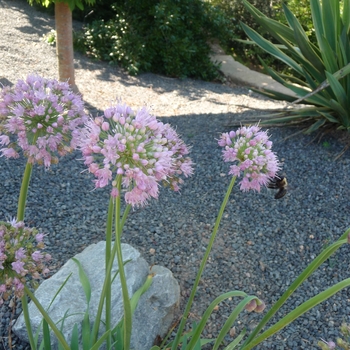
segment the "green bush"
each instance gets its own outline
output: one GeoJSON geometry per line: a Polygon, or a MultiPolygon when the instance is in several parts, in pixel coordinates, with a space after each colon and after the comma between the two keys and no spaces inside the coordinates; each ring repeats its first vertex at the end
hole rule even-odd
{"type": "MultiPolygon", "coordinates": [[[[243,0],[247,8],[259,24],[275,38],[279,45],[275,45],[247,25],[242,22],[242,27],[251,40],[268,53],[289,66],[293,75],[285,76],[268,67],[264,60],[262,63],[270,75],[277,81],[290,89],[299,97],[298,102],[312,106],[310,107],[290,109],[276,114],[276,119],[268,120],[273,123],[282,122],[308,121],[313,123],[307,130],[309,133],[331,123],[341,129],[350,130],[350,78],[349,74],[350,70],[350,0],[310,0],[312,18],[315,31],[316,43],[311,42],[300,23],[287,6],[283,4],[283,8],[288,26],[282,24],[267,17],[250,4],[247,0],[243,0]],[[310,91],[315,91],[311,95],[310,91]]],[[[294,96],[267,90],[263,94],[272,98],[292,102],[296,100],[294,96]]]]}
{"type": "Polygon", "coordinates": [[[109,20],[102,20],[94,21],[85,28],[85,45],[87,54],[100,59],[123,65],[132,75],[144,71],[152,72],[177,77],[192,77],[207,80],[212,80],[218,76],[217,66],[212,63],[209,58],[210,48],[208,43],[211,38],[223,38],[228,37],[228,24],[223,13],[218,9],[209,3],[201,0],[132,0],[125,2],[120,1],[111,6],[113,18],[109,20]]]}

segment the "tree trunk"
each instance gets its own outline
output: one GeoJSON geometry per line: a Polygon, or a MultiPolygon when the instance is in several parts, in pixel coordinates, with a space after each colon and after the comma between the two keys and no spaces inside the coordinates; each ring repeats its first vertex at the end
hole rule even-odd
{"type": "Polygon", "coordinates": [[[74,61],[73,40],[72,17],[72,13],[67,3],[61,2],[55,2],[55,14],[56,36],[56,44],[58,60],[59,80],[62,81],[68,81],[71,87],[75,90],[77,89],[75,84],[74,69],[74,61]]]}

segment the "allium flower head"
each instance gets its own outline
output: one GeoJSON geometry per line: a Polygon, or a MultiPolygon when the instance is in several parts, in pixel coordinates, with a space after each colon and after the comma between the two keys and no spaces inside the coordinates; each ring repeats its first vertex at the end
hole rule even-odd
{"type": "MultiPolygon", "coordinates": [[[[45,247],[43,241],[37,242],[38,233],[36,229],[25,227],[23,222],[16,223],[12,220],[11,222],[0,222],[0,305],[13,293],[18,297],[23,297],[23,284],[26,283],[26,277],[30,277],[36,279],[40,278],[40,274],[46,275],[49,271],[45,264],[52,256],[41,251],[45,247]]],[[[32,283],[35,286],[34,280],[32,283]]]]}
{"type": "Polygon", "coordinates": [[[169,185],[173,190],[178,191],[179,185],[184,181],[179,177],[183,174],[186,178],[193,173],[191,160],[186,156],[189,152],[187,147],[170,125],[161,123],[144,107],[135,113],[128,105],[118,104],[105,110],[104,115],[87,122],[85,128],[81,130],[78,145],[82,152],[85,162],[90,172],[96,176],[95,187],[100,188],[112,183],[111,195],[115,197],[119,196],[117,178],[122,180],[121,186],[126,190],[125,199],[128,204],[137,205],[144,205],[150,197],[157,198],[159,182],[169,185]]]}
{"type": "Polygon", "coordinates": [[[25,81],[20,79],[14,87],[4,87],[0,92],[0,116],[5,120],[0,127],[0,155],[9,158],[18,158],[18,149],[22,149],[24,154],[31,163],[44,164],[47,168],[52,164],[58,162],[57,154],[61,157],[75,148],[74,136],[75,131],[79,125],[83,125],[87,118],[81,96],[70,90],[68,83],[50,79],[43,78],[37,75],[29,75],[25,81]],[[15,142],[11,142],[9,135],[15,135],[15,142]]]}
{"type": "Polygon", "coordinates": [[[225,162],[238,162],[232,166],[231,164],[229,174],[239,177],[243,173],[243,178],[240,184],[240,189],[243,191],[255,190],[260,191],[261,186],[266,186],[272,178],[274,178],[280,168],[278,160],[275,154],[271,149],[272,144],[266,132],[261,130],[258,125],[247,127],[242,127],[237,130],[222,134],[218,142],[221,147],[224,147],[223,156],[225,162]]]}

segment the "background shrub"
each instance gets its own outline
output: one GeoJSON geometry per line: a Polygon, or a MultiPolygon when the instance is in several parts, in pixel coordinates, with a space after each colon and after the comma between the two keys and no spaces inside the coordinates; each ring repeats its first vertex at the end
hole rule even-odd
{"type": "Polygon", "coordinates": [[[218,76],[218,69],[209,59],[210,48],[208,43],[211,38],[224,38],[228,41],[228,23],[225,16],[221,10],[209,3],[198,0],[131,0],[129,1],[118,1],[111,5],[110,12],[113,16],[109,20],[104,19],[96,20],[86,26],[84,44],[87,53],[96,58],[122,64],[132,75],[144,71],[148,71],[175,77],[192,77],[207,80],[212,80],[218,76]]]}

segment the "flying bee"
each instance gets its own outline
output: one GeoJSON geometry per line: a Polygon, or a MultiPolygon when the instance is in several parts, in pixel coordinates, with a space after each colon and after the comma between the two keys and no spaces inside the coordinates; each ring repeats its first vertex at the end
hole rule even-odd
{"type": "Polygon", "coordinates": [[[287,191],[287,187],[288,183],[286,177],[280,176],[276,176],[272,179],[271,179],[267,186],[268,188],[273,189],[278,189],[278,191],[275,195],[274,198],[276,199],[280,199],[286,195],[287,191]]]}

